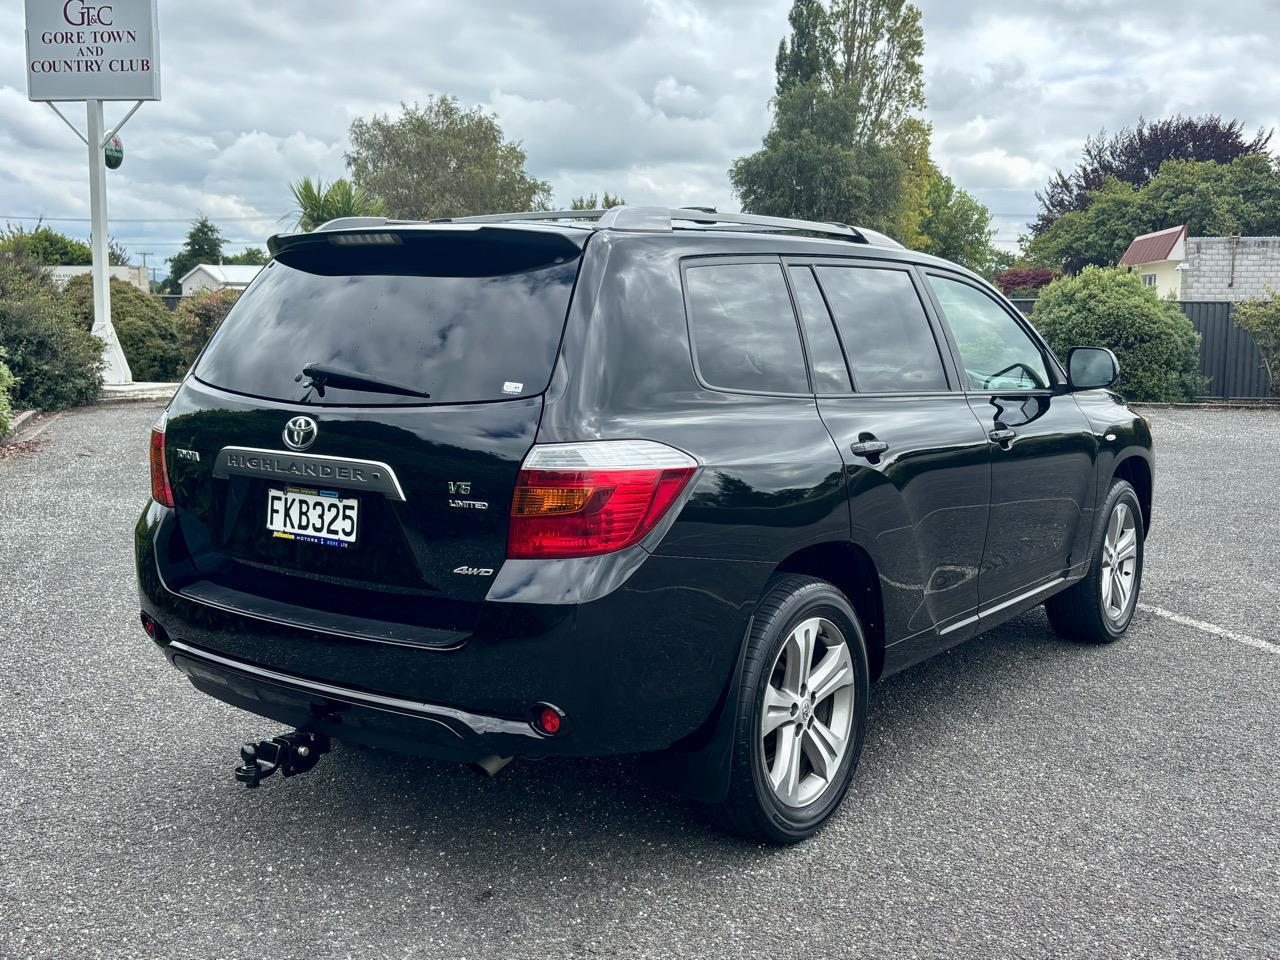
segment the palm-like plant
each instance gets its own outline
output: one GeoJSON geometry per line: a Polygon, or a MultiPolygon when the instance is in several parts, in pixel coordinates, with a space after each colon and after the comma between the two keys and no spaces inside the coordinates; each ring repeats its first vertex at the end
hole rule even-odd
{"type": "Polygon", "coordinates": [[[309,232],[331,219],[354,216],[385,216],[386,210],[383,200],[362,187],[354,185],[343,177],[326,186],[322,180],[304,177],[289,185],[295,202],[293,212],[298,230],[309,232]]]}

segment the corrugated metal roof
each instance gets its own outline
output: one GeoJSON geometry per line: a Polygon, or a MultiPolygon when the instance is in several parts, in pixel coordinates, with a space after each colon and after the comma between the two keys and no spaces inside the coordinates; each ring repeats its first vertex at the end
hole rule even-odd
{"type": "Polygon", "coordinates": [[[1118,263],[1122,266],[1130,266],[1167,260],[1174,249],[1179,239],[1185,237],[1187,230],[1186,224],[1135,237],[1118,263]]]}
{"type": "Polygon", "coordinates": [[[255,265],[207,264],[198,264],[180,279],[179,283],[185,282],[192,274],[199,270],[203,270],[220,283],[233,286],[246,286],[260,271],[262,267],[255,265]]]}

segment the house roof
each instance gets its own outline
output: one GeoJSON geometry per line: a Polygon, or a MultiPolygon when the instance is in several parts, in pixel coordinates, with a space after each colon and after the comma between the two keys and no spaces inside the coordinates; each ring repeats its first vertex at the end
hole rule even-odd
{"type": "Polygon", "coordinates": [[[1179,226],[1138,236],[1131,243],[1119,262],[1122,267],[1167,260],[1180,239],[1185,239],[1187,232],[1187,225],[1179,226]]]}
{"type": "Polygon", "coordinates": [[[179,283],[184,283],[195,273],[202,270],[209,274],[216,282],[231,286],[247,286],[262,268],[256,265],[198,264],[179,279],[179,283]]]}

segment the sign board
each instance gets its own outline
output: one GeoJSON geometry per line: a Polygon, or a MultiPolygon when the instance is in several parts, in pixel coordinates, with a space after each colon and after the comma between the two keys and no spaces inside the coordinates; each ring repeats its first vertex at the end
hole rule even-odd
{"type": "Polygon", "coordinates": [[[160,80],[156,0],[25,0],[27,65],[29,100],[38,101],[110,100],[160,100],[160,80]]]}

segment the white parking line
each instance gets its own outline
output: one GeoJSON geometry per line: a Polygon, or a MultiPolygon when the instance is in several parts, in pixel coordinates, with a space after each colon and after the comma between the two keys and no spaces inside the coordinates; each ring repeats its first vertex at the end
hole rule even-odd
{"type": "Polygon", "coordinates": [[[1198,620],[1155,606],[1139,602],[1138,609],[1153,614],[1176,623],[1196,629],[1214,636],[1218,636],[1259,649],[1272,654],[1280,655],[1280,644],[1232,631],[1213,624],[1198,620]]]}

